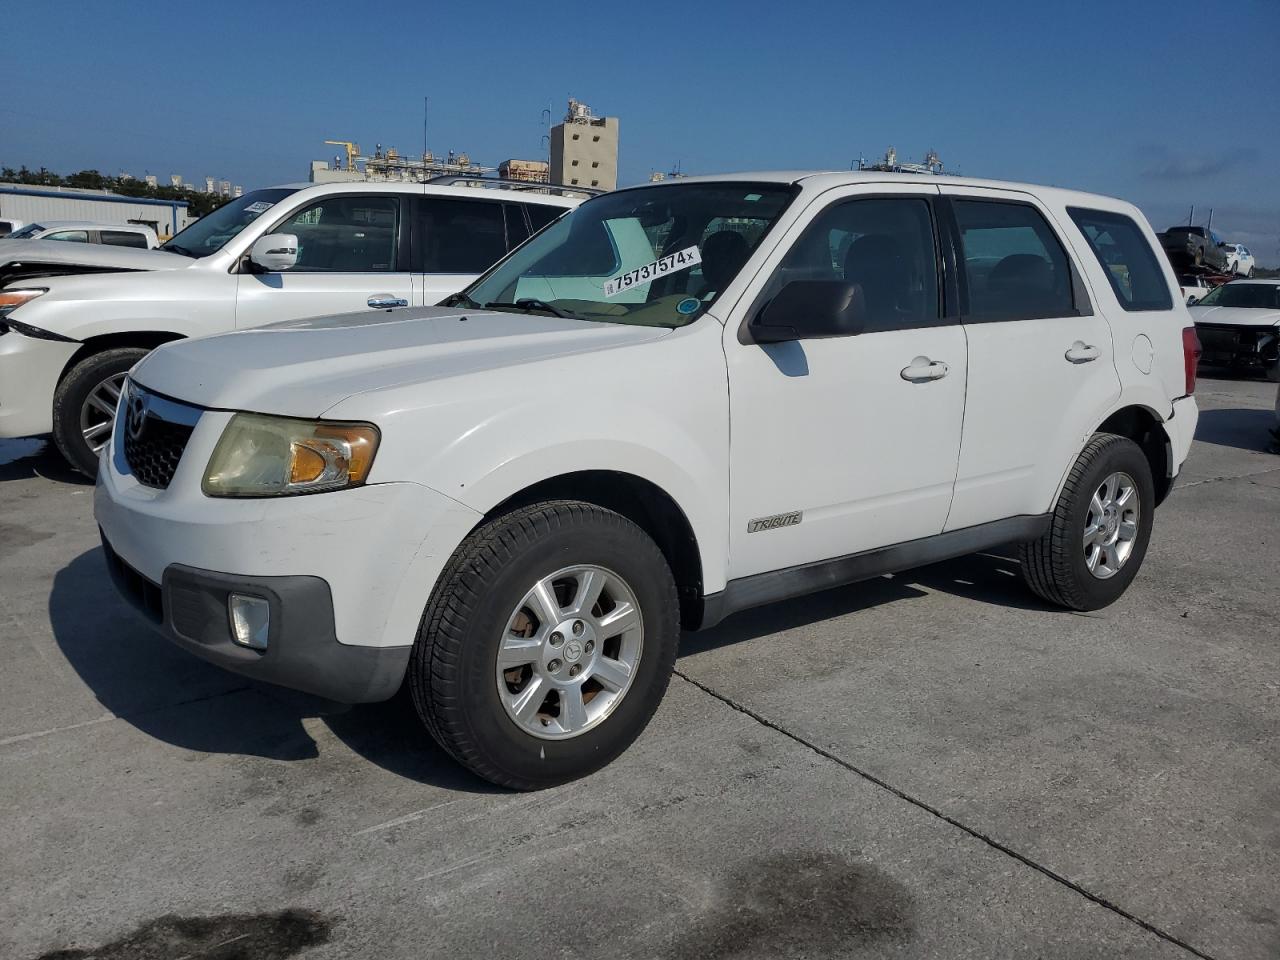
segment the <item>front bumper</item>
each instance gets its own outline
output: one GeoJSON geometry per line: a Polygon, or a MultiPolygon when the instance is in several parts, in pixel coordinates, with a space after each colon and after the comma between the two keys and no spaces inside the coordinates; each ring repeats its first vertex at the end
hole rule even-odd
{"type": "Polygon", "coordinates": [[[1253,326],[1201,323],[1196,323],[1196,331],[1202,347],[1201,363],[1212,366],[1242,366],[1265,369],[1280,363],[1280,329],[1273,325],[1253,326]]]}
{"type": "Polygon", "coordinates": [[[48,434],[52,431],[52,406],[54,391],[67,363],[82,345],[77,342],[34,339],[11,330],[0,334],[0,439],[48,434]]]}
{"type": "Polygon", "coordinates": [[[94,510],[124,594],[175,642],[193,653],[235,671],[351,703],[392,695],[398,685],[424,609],[439,572],[480,516],[436,490],[414,482],[391,482],[314,495],[259,499],[213,499],[202,494],[199,480],[231,413],[201,411],[167,489],[156,489],[137,482],[124,459],[121,444],[111,443],[99,471],[94,510]],[[272,602],[272,629],[282,630],[276,651],[263,654],[230,643],[225,596],[236,583],[272,602]]]}
{"type": "Polygon", "coordinates": [[[243,577],[174,564],[166,568],[161,585],[150,582],[120,557],[103,535],[103,547],[111,577],[121,595],[178,646],[227,670],[345,703],[373,702],[391,698],[400,687],[412,647],[368,647],[345,645],[337,641],[331,591],[325,580],[310,576],[243,577]],[[228,613],[228,596],[233,593],[259,597],[269,602],[270,618],[267,649],[261,652],[234,643],[228,613]]]}

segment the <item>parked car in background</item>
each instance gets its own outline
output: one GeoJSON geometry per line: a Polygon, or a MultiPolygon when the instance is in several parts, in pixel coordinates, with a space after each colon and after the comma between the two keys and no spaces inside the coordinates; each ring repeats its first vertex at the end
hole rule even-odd
{"type": "Polygon", "coordinates": [[[1227,272],[1227,257],[1223,242],[1218,236],[1206,227],[1194,226],[1174,226],[1159,235],[1161,244],[1170,261],[1176,269],[1197,268],[1209,268],[1223,273],[1227,272]]]}
{"type": "Polygon", "coordinates": [[[1178,278],[1183,302],[1189,304],[1197,302],[1215,288],[1215,284],[1211,284],[1203,276],[1195,275],[1183,275],[1178,278]]]}
{"type": "Polygon", "coordinates": [[[150,226],[131,224],[112,224],[83,221],[45,221],[30,223],[11,233],[4,239],[13,240],[40,240],[104,244],[118,246],[153,249],[160,245],[155,231],[150,226]]]}
{"type": "Polygon", "coordinates": [[[91,476],[96,470],[125,374],[141,357],[161,343],[276,321],[358,309],[383,311],[389,307],[432,304],[465,286],[507,252],[581,201],[548,193],[451,185],[348,182],[318,185],[296,185],[257,190],[233,200],[192,224],[156,251],[33,240],[0,241],[0,438],[51,433],[70,464],[91,476]]]}
{"type": "Polygon", "coordinates": [[[1226,272],[1248,278],[1252,277],[1255,266],[1255,259],[1253,255],[1243,244],[1235,243],[1227,243],[1224,248],[1227,259],[1226,272]]]}
{"type": "Polygon", "coordinates": [[[1271,381],[1280,381],[1280,280],[1260,280],[1236,280],[1218,287],[1190,309],[1203,349],[1202,363],[1264,373],[1271,381]]]}
{"type": "Polygon", "coordinates": [[[693,178],[617,191],[587,201],[440,306],[292,321],[160,347],[130,373],[94,498],[109,568],[122,594],[180,647],[228,669],[347,702],[385,700],[405,684],[427,729],[459,762],[496,783],[529,790],[581,777],[618,756],[649,722],[669,683],[680,635],[747,608],[1005,544],[1017,544],[1024,581],[1043,600],[1075,611],[1113,603],[1139,573],[1158,506],[1184,463],[1196,425],[1194,330],[1150,226],[1130,203],[1040,186],[903,174],[844,172],[693,178]]]}
{"type": "Polygon", "coordinates": [[[21,220],[6,218],[0,218],[0,239],[6,237],[16,230],[21,228],[25,223],[21,220]]]}

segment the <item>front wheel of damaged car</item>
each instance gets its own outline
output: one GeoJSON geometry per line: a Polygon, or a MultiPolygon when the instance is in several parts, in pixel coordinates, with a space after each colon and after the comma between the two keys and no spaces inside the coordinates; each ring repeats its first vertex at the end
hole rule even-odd
{"type": "Polygon", "coordinates": [[[575,501],[551,501],[528,506],[490,520],[471,534],[448,563],[427,606],[409,666],[408,681],[417,710],[433,737],[458,761],[490,782],[518,789],[539,789],[582,777],[609,763],[629,746],[645,727],[664,695],[674,665],[679,635],[678,599],[668,563],[652,539],[627,518],[598,506],[575,501]]]}

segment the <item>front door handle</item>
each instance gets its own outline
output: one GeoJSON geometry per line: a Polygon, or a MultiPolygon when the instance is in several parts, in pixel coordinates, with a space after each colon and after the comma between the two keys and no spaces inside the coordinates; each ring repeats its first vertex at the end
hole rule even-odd
{"type": "Polygon", "coordinates": [[[1082,341],[1076,340],[1064,355],[1067,360],[1074,364],[1080,364],[1090,362],[1099,358],[1101,352],[1098,347],[1086,344],[1082,341]]]}
{"type": "Polygon", "coordinates": [[[408,306],[408,300],[403,298],[396,297],[389,294],[376,294],[370,296],[367,300],[368,307],[375,309],[387,309],[408,306]]]}
{"type": "Polygon", "coordinates": [[[912,360],[911,364],[901,370],[901,377],[910,382],[927,382],[937,380],[946,376],[949,371],[948,365],[942,362],[933,361],[926,356],[917,356],[912,360]]]}

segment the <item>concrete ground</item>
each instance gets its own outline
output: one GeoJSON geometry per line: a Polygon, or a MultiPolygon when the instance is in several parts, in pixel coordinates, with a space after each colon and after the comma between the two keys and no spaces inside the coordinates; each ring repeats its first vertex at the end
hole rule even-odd
{"type": "Polygon", "coordinates": [[[586,781],[530,796],[497,791],[460,771],[425,738],[403,701],[351,710],[249,683],[186,656],[149,632],[112,595],[96,540],[90,494],[39,441],[0,441],[0,955],[7,958],[576,957],[645,958],[812,957],[1277,958],[1280,946],[1280,459],[1263,451],[1275,386],[1204,379],[1200,433],[1182,483],[1159,513],[1149,555],[1135,586],[1112,608],[1081,616],[1045,608],[1021,588],[1011,559],[981,555],[740,615],[712,632],[687,636],[670,693],[649,730],[621,760],[586,781]]]}

